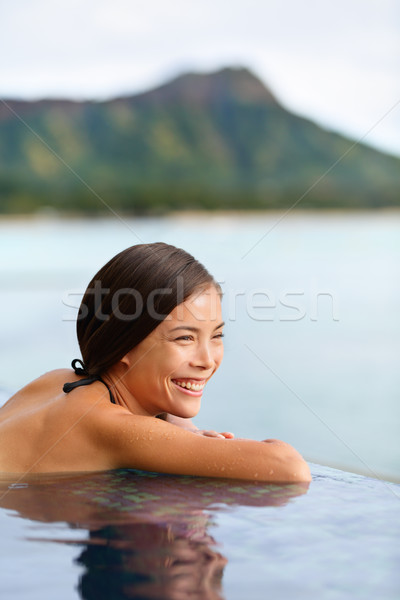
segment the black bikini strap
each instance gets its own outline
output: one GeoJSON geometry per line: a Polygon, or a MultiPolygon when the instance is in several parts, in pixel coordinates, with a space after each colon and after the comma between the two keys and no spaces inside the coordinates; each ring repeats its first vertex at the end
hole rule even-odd
{"type": "Polygon", "coordinates": [[[78,359],[74,359],[71,364],[71,366],[74,371],[77,375],[89,375],[89,373],[87,369],[82,360],[78,359]],[[79,367],[75,366],[78,364],[82,365],[79,367]]]}
{"type": "Polygon", "coordinates": [[[65,383],[63,387],[63,392],[67,393],[71,392],[74,389],[81,386],[86,386],[91,384],[97,381],[99,381],[99,377],[91,377],[89,378],[83,379],[73,382],[65,383]]]}
{"type": "Polygon", "coordinates": [[[72,367],[76,375],[89,375],[89,376],[84,379],[79,380],[74,382],[68,382],[63,385],[63,389],[64,393],[69,393],[74,389],[81,386],[86,386],[98,381],[104,384],[109,391],[110,401],[114,404],[116,403],[111,391],[111,390],[105,381],[101,377],[96,375],[90,376],[84,364],[80,359],[74,359],[71,364],[72,367]],[[80,363],[80,367],[76,366],[80,363]]]}

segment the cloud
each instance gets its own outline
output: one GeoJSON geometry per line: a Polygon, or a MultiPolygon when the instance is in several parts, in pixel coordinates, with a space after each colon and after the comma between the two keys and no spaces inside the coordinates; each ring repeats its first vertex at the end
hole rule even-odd
{"type": "MultiPolygon", "coordinates": [[[[398,75],[400,65],[399,4],[394,0],[338,0],[334,3],[314,0],[303,3],[293,0],[252,0],[237,2],[223,0],[181,1],[150,0],[145,3],[134,0],[115,0],[111,3],[104,0],[41,0],[12,3],[1,0],[0,53],[4,59],[0,67],[0,95],[30,97],[56,96],[101,98],[144,90],[180,71],[192,69],[209,70],[232,64],[241,64],[254,69],[288,108],[353,136],[361,136],[400,99],[400,85],[398,75]]],[[[368,138],[371,143],[400,153],[399,116],[394,110],[368,138]]]]}

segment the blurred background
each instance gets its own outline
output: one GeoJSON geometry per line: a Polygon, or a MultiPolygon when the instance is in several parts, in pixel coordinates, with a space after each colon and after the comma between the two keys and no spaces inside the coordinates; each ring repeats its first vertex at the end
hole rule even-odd
{"type": "Polygon", "coordinates": [[[284,438],[312,461],[388,479],[400,481],[399,413],[400,171],[400,7],[394,0],[337,2],[255,1],[229,3],[222,0],[196,2],[76,1],[23,1],[12,4],[0,0],[0,235],[1,385],[4,398],[43,371],[66,366],[80,353],[75,340],[75,320],[80,298],[91,276],[116,252],[134,243],[162,241],[181,246],[199,258],[220,281],[225,293],[226,353],[221,371],[208,386],[197,425],[233,431],[239,436],[284,438]]]}

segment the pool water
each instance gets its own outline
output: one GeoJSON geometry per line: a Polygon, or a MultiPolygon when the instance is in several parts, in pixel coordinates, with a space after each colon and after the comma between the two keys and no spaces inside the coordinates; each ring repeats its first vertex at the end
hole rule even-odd
{"type": "Polygon", "coordinates": [[[394,484],[312,464],[312,484],[271,484],[162,475],[131,470],[124,470],[87,474],[37,475],[29,479],[3,478],[0,482],[0,520],[3,554],[0,593],[4,599],[118,599],[141,598],[181,600],[188,598],[240,600],[323,598],[398,599],[400,595],[400,485],[394,484]]]}

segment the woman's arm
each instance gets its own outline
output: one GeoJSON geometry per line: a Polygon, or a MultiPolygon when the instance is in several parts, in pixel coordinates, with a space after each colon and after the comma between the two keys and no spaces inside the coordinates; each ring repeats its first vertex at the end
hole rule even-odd
{"type": "Polygon", "coordinates": [[[229,440],[198,435],[159,419],[135,415],[120,414],[103,424],[104,431],[100,435],[102,450],[106,451],[113,468],[134,468],[142,470],[174,474],[278,482],[309,482],[311,478],[308,466],[298,452],[288,444],[277,440],[266,440],[262,442],[247,440],[229,440]]]}

